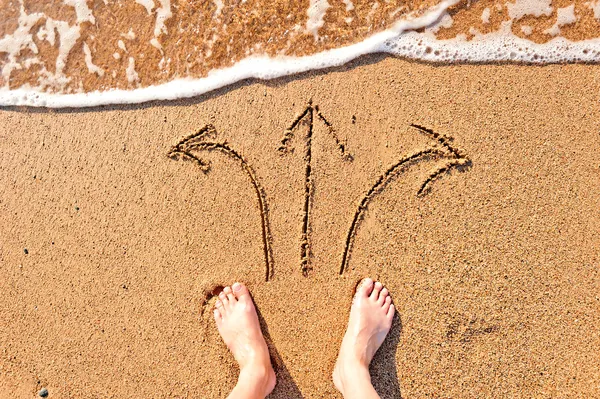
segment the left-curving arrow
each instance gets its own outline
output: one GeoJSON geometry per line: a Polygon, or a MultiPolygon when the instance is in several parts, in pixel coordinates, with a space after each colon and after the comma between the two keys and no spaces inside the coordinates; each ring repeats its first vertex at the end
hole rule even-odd
{"type": "Polygon", "coordinates": [[[169,158],[177,160],[180,159],[192,161],[197,164],[204,173],[208,172],[211,166],[210,162],[202,159],[193,153],[196,151],[218,151],[239,162],[248,175],[256,193],[262,223],[262,236],[265,264],[265,281],[269,281],[273,276],[274,271],[270,229],[268,215],[268,210],[265,192],[261,186],[254,170],[240,152],[231,147],[226,141],[221,142],[207,141],[214,139],[217,134],[215,127],[210,123],[195,133],[186,137],[172,147],[168,154],[169,158]]]}

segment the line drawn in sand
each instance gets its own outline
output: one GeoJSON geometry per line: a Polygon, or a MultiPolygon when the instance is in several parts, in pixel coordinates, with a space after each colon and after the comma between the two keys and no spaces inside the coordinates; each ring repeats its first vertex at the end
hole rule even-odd
{"type": "Polygon", "coordinates": [[[471,167],[471,161],[463,151],[451,145],[452,138],[435,132],[432,130],[416,124],[409,125],[416,129],[421,133],[435,140],[435,144],[423,150],[417,151],[402,158],[397,162],[388,168],[375,182],[362,199],[356,211],[348,232],[342,257],[339,273],[341,276],[347,268],[357,230],[372,199],[383,191],[392,180],[409,167],[425,159],[447,159],[447,162],[430,173],[417,192],[417,196],[422,197],[430,191],[431,184],[453,168],[467,167],[471,167]]]}
{"type": "Polygon", "coordinates": [[[312,270],[310,262],[311,256],[310,243],[311,223],[311,212],[313,196],[312,155],[312,142],[314,131],[315,116],[320,121],[328,128],[328,132],[333,138],[343,159],[347,161],[352,161],[353,157],[346,150],[346,145],[340,141],[332,125],[323,115],[320,111],[318,106],[313,106],[312,100],[309,100],[308,106],[298,115],[286,130],[280,144],[278,151],[283,155],[294,152],[294,148],[291,145],[294,138],[294,132],[299,125],[304,122],[308,124],[307,133],[304,138],[304,142],[305,151],[304,156],[305,170],[303,220],[302,228],[300,258],[301,268],[303,274],[306,278],[312,270]]]}
{"type": "Polygon", "coordinates": [[[178,143],[168,152],[168,156],[172,159],[177,160],[181,159],[191,161],[197,164],[204,173],[208,173],[211,167],[210,162],[206,161],[194,154],[194,151],[218,151],[239,162],[248,175],[255,190],[260,212],[262,225],[262,238],[265,263],[265,281],[269,281],[272,277],[274,271],[270,228],[268,217],[268,210],[265,192],[262,188],[253,169],[243,156],[225,141],[221,142],[207,141],[216,137],[217,133],[214,125],[208,124],[197,132],[184,138],[178,143]]]}
{"type": "MultiPolygon", "coordinates": [[[[375,182],[363,197],[356,210],[346,237],[339,273],[341,276],[347,269],[357,231],[371,201],[387,187],[400,173],[426,159],[446,159],[445,163],[429,174],[416,193],[418,197],[423,197],[430,191],[432,183],[453,169],[469,168],[472,162],[462,150],[450,144],[453,138],[416,124],[410,126],[433,140],[434,144],[405,156],[388,168],[375,182]]],[[[254,170],[241,153],[230,146],[227,141],[219,142],[213,141],[217,135],[215,127],[210,123],[195,133],[184,138],[167,153],[170,158],[188,160],[197,164],[205,174],[211,169],[211,163],[195,155],[196,151],[218,151],[239,162],[248,175],[255,190],[261,218],[263,247],[265,263],[265,281],[269,281],[274,275],[272,243],[266,196],[254,170]]],[[[278,148],[279,154],[284,155],[295,152],[292,144],[296,129],[304,122],[307,126],[307,132],[304,136],[303,158],[305,167],[304,186],[304,199],[300,253],[300,262],[303,275],[307,277],[312,269],[310,262],[311,210],[314,193],[313,187],[312,152],[312,140],[314,136],[314,124],[316,119],[326,126],[330,135],[334,140],[343,160],[351,162],[353,157],[347,150],[345,142],[341,141],[332,125],[324,116],[316,105],[309,101],[307,107],[297,116],[286,130],[278,148]]]]}

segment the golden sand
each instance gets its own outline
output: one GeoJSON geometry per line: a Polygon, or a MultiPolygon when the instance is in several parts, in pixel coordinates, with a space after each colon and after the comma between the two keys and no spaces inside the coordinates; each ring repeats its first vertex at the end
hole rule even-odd
{"type": "Polygon", "coordinates": [[[32,397],[44,386],[53,398],[225,397],[235,382],[237,370],[212,321],[212,288],[239,280],[251,287],[279,375],[273,398],[339,398],[330,378],[347,319],[354,284],[365,275],[379,279],[389,288],[399,313],[391,332],[372,365],[373,379],[383,398],[499,398],[600,398],[600,213],[599,75],[596,66],[560,65],[543,67],[499,66],[434,66],[371,55],[344,68],[268,82],[246,82],[194,100],[136,106],[57,112],[11,109],[0,112],[0,398],[32,397]],[[372,193],[357,223],[345,269],[339,274],[350,228],[362,200],[372,193]],[[260,196],[268,216],[271,269],[267,275],[260,196]],[[424,181],[457,158],[470,160],[439,174],[419,196],[424,181]],[[310,142],[309,221],[305,224],[308,138],[310,142]],[[402,159],[428,149],[433,151],[393,169],[402,159]],[[207,125],[215,126],[206,136],[189,137],[207,125]],[[437,136],[418,130],[413,124],[432,130],[437,136]]]}

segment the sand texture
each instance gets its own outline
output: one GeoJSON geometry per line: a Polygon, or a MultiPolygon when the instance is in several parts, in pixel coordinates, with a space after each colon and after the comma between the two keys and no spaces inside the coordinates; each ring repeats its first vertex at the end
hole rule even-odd
{"type": "Polygon", "coordinates": [[[599,68],[585,65],[526,66],[502,65],[433,66],[373,55],[340,69],[269,82],[246,82],[191,101],[59,112],[25,109],[0,110],[0,398],[32,398],[45,386],[51,398],[222,398],[235,383],[237,370],[212,321],[212,288],[240,280],[250,285],[280,378],[272,398],[338,398],[330,377],[346,323],[353,288],[360,277],[371,276],[387,284],[399,312],[391,332],[372,367],[374,381],[383,398],[595,398],[600,398],[600,153],[599,68]]]}

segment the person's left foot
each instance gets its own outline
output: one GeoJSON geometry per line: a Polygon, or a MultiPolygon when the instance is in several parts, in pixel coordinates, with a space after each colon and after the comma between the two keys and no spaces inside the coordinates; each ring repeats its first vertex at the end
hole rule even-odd
{"type": "Polygon", "coordinates": [[[242,284],[236,283],[231,287],[225,287],[215,305],[214,316],[218,330],[225,343],[240,366],[240,380],[256,381],[260,389],[264,390],[264,396],[268,395],[274,388],[276,379],[272,366],[267,346],[261,331],[255,306],[247,288],[242,284]]]}

